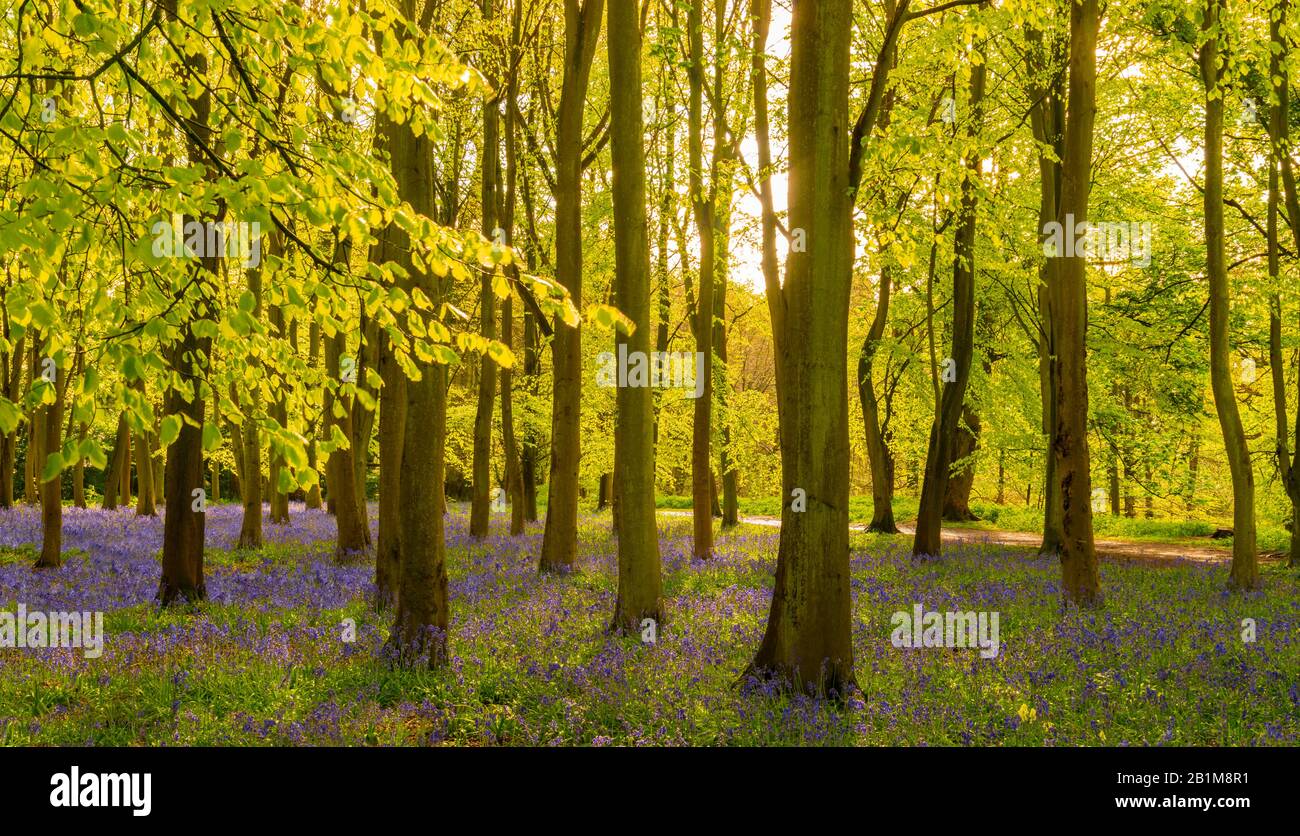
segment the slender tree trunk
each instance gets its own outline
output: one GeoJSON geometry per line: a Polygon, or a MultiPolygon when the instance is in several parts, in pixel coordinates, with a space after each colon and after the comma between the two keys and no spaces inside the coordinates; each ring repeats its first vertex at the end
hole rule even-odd
{"type": "MultiPolygon", "coordinates": [[[[27,448],[25,457],[24,480],[24,501],[28,504],[36,504],[39,500],[39,484],[40,470],[45,460],[44,446],[45,436],[43,421],[44,410],[38,406],[30,410],[27,428],[27,448]]],[[[32,343],[28,352],[29,382],[34,384],[40,372],[39,337],[33,335],[32,343]]]]}
{"type": "MultiPolygon", "coordinates": [[[[85,492],[85,466],[86,460],[84,456],[79,455],[76,465],[74,466],[72,486],[74,507],[84,509],[88,507],[85,492]]],[[[78,431],[78,442],[84,442],[88,434],[89,427],[84,422],[79,424],[78,431]]]]}
{"type": "MultiPolygon", "coordinates": [[[[483,538],[489,533],[492,495],[491,472],[492,430],[497,382],[495,361],[485,352],[480,358],[477,402],[473,432],[472,471],[472,498],[469,530],[472,538],[483,538]]],[[[483,120],[483,151],[481,163],[481,198],[482,232],[489,239],[497,239],[497,213],[500,170],[499,156],[500,104],[496,98],[484,103],[483,120]]],[[[487,339],[496,339],[496,296],[492,289],[496,268],[482,271],[480,282],[480,334],[487,339]]],[[[490,18],[494,12],[492,0],[483,0],[483,15],[490,18]]],[[[489,84],[496,87],[496,79],[489,79],[489,84]]]]}
{"type": "Polygon", "coordinates": [[[149,441],[146,428],[142,428],[140,432],[134,434],[134,457],[137,463],[137,475],[138,487],[135,513],[139,516],[156,516],[156,505],[154,500],[153,471],[149,454],[149,441]]]}
{"type": "MultiPolygon", "coordinates": [[[[154,488],[152,461],[150,450],[150,428],[142,423],[139,431],[134,434],[134,449],[138,472],[138,489],[135,513],[139,516],[156,516],[156,492],[154,488]]],[[[140,393],[141,397],[145,396],[144,380],[136,380],[132,386],[140,393]]]]}
{"type": "MultiPolygon", "coordinates": [[[[676,181],[674,173],[675,145],[674,130],[664,130],[663,138],[661,191],[657,214],[656,247],[657,314],[656,321],[655,350],[659,356],[665,356],[669,346],[672,311],[669,257],[670,225],[675,213],[676,181]]],[[[660,66],[660,86],[670,107],[674,107],[667,66],[660,66]]],[[[665,18],[672,19],[663,6],[655,6],[656,26],[663,26],[665,18]]],[[[656,400],[656,421],[654,431],[654,439],[657,446],[659,438],[659,411],[662,407],[662,396],[656,400]]],[[[656,98],[656,119],[667,117],[656,98]]]]}
{"type": "MultiPolygon", "coordinates": [[[[848,536],[849,462],[847,379],[844,366],[854,243],[850,189],[848,99],[852,4],[849,0],[794,0],[792,12],[788,126],[789,148],[789,227],[799,239],[789,252],[783,286],[775,269],[774,214],[770,197],[765,68],[758,65],[764,49],[756,49],[754,95],[763,209],[764,273],[775,344],[784,505],[773,596],[764,638],[749,668],[750,674],[774,676],[797,689],[844,696],[854,684],[848,536]],[[803,511],[791,498],[802,494],[807,502],[803,511]]],[[[765,44],[770,16],[770,0],[755,0],[755,44],[765,44]]]]}
{"type": "Polygon", "coordinates": [[[379,372],[384,385],[380,391],[379,424],[380,474],[378,516],[378,538],[376,554],[376,608],[382,610],[392,606],[396,600],[401,568],[401,506],[400,493],[406,402],[406,379],[399,366],[391,344],[386,335],[381,334],[379,372]]]}
{"type": "MultiPolygon", "coordinates": [[[[358,506],[355,482],[355,471],[350,449],[340,449],[330,452],[329,477],[329,492],[335,504],[335,514],[338,525],[338,538],[336,555],[339,560],[353,560],[366,553],[369,546],[368,531],[358,506]]],[[[327,388],[325,394],[326,404],[325,413],[331,436],[335,431],[347,440],[352,438],[350,399],[327,388]]],[[[341,360],[345,347],[345,335],[341,332],[325,339],[325,360],[327,375],[336,380],[340,379],[341,360]]]]}
{"type": "MultiPolygon", "coordinates": [[[[713,87],[714,114],[710,188],[712,194],[711,215],[713,235],[714,287],[712,313],[712,349],[717,362],[710,376],[715,387],[720,418],[718,430],[720,444],[719,469],[721,476],[721,515],[723,529],[738,525],[738,473],[731,460],[731,425],[728,409],[728,351],[727,304],[731,243],[731,218],[735,173],[734,146],[723,139],[735,132],[728,126],[724,82],[727,52],[722,45],[715,48],[713,87]]],[[[715,11],[714,43],[719,46],[726,43],[727,2],[718,2],[715,11]]]]}
{"type": "MultiPolygon", "coordinates": [[[[1030,78],[1029,93],[1036,105],[1031,109],[1031,124],[1034,137],[1041,149],[1052,148],[1052,155],[1040,151],[1038,155],[1040,178],[1040,204],[1038,218],[1040,235],[1046,236],[1049,223],[1055,222],[1061,196],[1064,147],[1065,91],[1064,86],[1065,40],[1054,35],[1044,45],[1044,33],[1031,27],[1026,31],[1030,44],[1027,59],[1030,78]]],[[[1039,267],[1039,282],[1036,294],[1040,335],[1038,346],[1038,363],[1045,458],[1043,483],[1044,509],[1040,554],[1054,556],[1060,554],[1063,538],[1063,508],[1052,443],[1056,422],[1056,389],[1058,372],[1052,332],[1054,317],[1051,308],[1052,285],[1057,259],[1044,258],[1039,267]]]]}
{"type": "Polygon", "coordinates": [[[1229,465],[1233,490],[1234,510],[1233,558],[1230,573],[1230,586],[1239,589],[1253,589],[1259,585],[1254,507],[1254,480],[1249,451],[1238,408],[1231,376],[1229,327],[1230,296],[1224,248],[1222,148],[1223,118],[1223,91],[1219,85],[1219,39],[1226,36],[1218,28],[1226,0],[1207,0],[1203,30],[1210,34],[1199,55],[1202,79],[1206,90],[1205,129],[1206,168],[1204,194],[1205,228],[1209,293],[1211,384],[1229,465]]]}
{"type": "MultiPolygon", "coordinates": [[[[611,128],[617,304],[636,326],[625,338],[629,352],[650,353],[650,282],[641,83],[641,41],[636,0],[610,0],[608,16],[608,52],[611,90],[624,91],[611,99],[611,128]]],[[[618,545],[619,579],[612,630],[645,635],[646,619],[657,628],[663,617],[660,559],[654,495],[653,391],[649,388],[625,386],[617,390],[618,413],[615,437],[620,517],[618,545]]]]}
{"type": "MultiPolygon", "coordinates": [[[[495,176],[501,201],[499,214],[505,242],[513,248],[516,199],[517,158],[516,105],[519,96],[518,65],[514,58],[522,51],[522,14],[523,0],[514,0],[511,7],[512,25],[510,68],[506,86],[507,105],[504,120],[505,167],[504,194],[501,193],[502,179],[500,172],[495,176]]],[[[512,365],[500,369],[502,439],[505,464],[505,490],[509,499],[511,515],[510,534],[516,536],[523,533],[525,526],[525,501],[521,459],[515,426],[512,365]]],[[[501,341],[513,353],[514,348],[513,293],[503,300],[501,314],[501,341]]],[[[512,262],[505,268],[513,289],[519,282],[518,265],[512,262]]]]}
{"type": "MultiPolygon", "coordinates": [[[[536,466],[538,453],[536,435],[530,427],[526,426],[523,435],[523,441],[521,453],[521,476],[524,516],[527,521],[534,522],[538,519],[536,466]]],[[[524,311],[524,373],[527,391],[531,394],[536,391],[536,382],[540,369],[537,329],[531,312],[524,311]]]]}
{"type": "Polygon", "coordinates": [[[249,394],[250,403],[246,407],[244,423],[240,431],[240,455],[243,461],[241,480],[243,511],[238,547],[242,549],[259,549],[262,545],[262,462],[260,436],[257,421],[256,405],[251,402],[253,396],[249,394]]]}
{"type": "Polygon", "coordinates": [[[1110,514],[1118,518],[1121,514],[1122,491],[1120,470],[1121,454],[1117,446],[1112,445],[1111,460],[1108,470],[1108,483],[1110,506],[1110,514]]]}
{"type": "MultiPolygon", "coordinates": [[[[969,504],[976,473],[975,462],[968,461],[949,476],[943,499],[942,520],[959,522],[978,520],[977,516],[971,511],[969,504]]],[[[969,458],[978,450],[982,424],[978,413],[968,403],[962,417],[963,424],[959,426],[952,456],[954,465],[969,458]]]]}
{"type": "MultiPolygon", "coordinates": [[[[202,432],[206,405],[202,390],[211,353],[211,338],[201,338],[195,333],[193,322],[212,315],[208,288],[216,285],[220,255],[207,252],[192,269],[207,275],[190,285],[191,314],[180,323],[179,336],[167,352],[173,380],[165,395],[163,413],[184,418],[179,434],[168,447],[164,477],[165,505],[162,565],[158,596],[163,607],[177,600],[198,601],[207,597],[203,569],[205,529],[205,508],[202,432]]],[[[204,166],[208,180],[216,175],[208,165],[205,149],[212,147],[210,126],[211,94],[206,87],[189,99],[187,154],[190,166],[204,166]]],[[[207,55],[197,54],[185,58],[186,73],[195,79],[207,77],[207,55]]],[[[178,0],[162,0],[168,19],[177,20],[178,0]]],[[[210,222],[213,218],[204,216],[201,221],[210,222]]]]}
{"type": "MultiPolygon", "coordinates": [[[[981,176],[982,162],[979,152],[971,152],[966,161],[967,174],[961,186],[961,208],[954,241],[953,284],[952,359],[955,366],[955,379],[944,384],[939,409],[932,426],[912,553],[916,556],[938,557],[942,551],[941,524],[944,496],[948,488],[949,473],[958,439],[959,422],[964,409],[974,345],[975,292],[975,243],[977,216],[978,182],[981,176]]],[[[980,128],[987,65],[981,60],[971,68],[969,107],[973,115],[968,137],[975,138],[980,128]]]]}
{"type": "MultiPolygon", "coordinates": [[[[23,358],[26,352],[25,335],[14,342],[11,355],[0,354],[0,395],[17,404],[21,397],[23,377],[23,358]]],[[[15,485],[17,461],[17,429],[11,432],[0,435],[0,508],[11,508],[15,501],[15,485]]],[[[4,317],[0,325],[6,340],[10,339],[10,327],[7,309],[0,309],[0,317],[4,317]]]]}
{"type": "MultiPolygon", "coordinates": [[[[290,520],[288,495],[282,487],[280,474],[286,467],[285,458],[282,451],[273,446],[269,451],[270,523],[275,524],[288,524],[290,520]]],[[[276,392],[270,408],[271,418],[282,428],[288,428],[287,395],[283,387],[276,392]]],[[[275,337],[282,340],[287,337],[287,332],[284,309],[275,304],[268,312],[268,319],[275,337]]],[[[350,439],[355,457],[357,447],[355,439],[350,439]]],[[[364,513],[361,514],[361,526],[365,527],[364,513]]],[[[279,249],[273,243],[270,250],[279,249]]],[[[271,236],[274,242],[278,236],[271,236]]]]}
{"type": "Polygon", "coordinates": [[[128,434],[124,451],[124,460],[119,488],[121,503],[125,506],[130,505],[133,500],[131,475],[132,471],[133,456],[131,436],[128,434]]]}
{"type": "MultiPolygon", "coordinates": [[[[537,495],[538,434],[532,421],[525,420],[521,456],[521,475],[525,520],[535,522],[538,518],[537,495]]],[[[532,310],[526,309],[524,313],[523,346],[524,355],[523,380],[529,404],[533,403],[538,391],[538,381],[541,370],[538,322],[532,310]]],[[[526,223],[528,231],[528,245],[525,250],[526,265],[531,274],[536,271],[537,258],[534,210],[529,187],[528,170],[526,166],[521,168],[526,223]]]]}
{"type": "Polygon", "coordinates": [[[103,510],[115,510],[118,506],[118,490],[121,480],[120,473],[125,464],[124,452],[126,448],[130,443],[130,432],[124,411],[119,416],[113,449],[109,461],[109,467],[104,480],[104,487],[101,506],[103,510]]]}
{"type": "MultiPolygon", "coordinates": [[[[62,467],[49,479],[44,478],[48,470],[47,458],[61,455],[65,395],[68,382],[68,374],[61,361],[55,366],[55,378],[49,385],[53,385],[54,397],[52,403],[37,408],[42,412],[41,427],[44,437],[41,451],[42,455],[35,463],[34,472],[40,483],[40,494],[42,513],[42,546],[40,554],[35,564],[35,568],[56,568],[61,565],[62,519],[62,467]]],[[[40,338],[34,336],[33,345],[39,344],[40,338]]]]}
{"type": "MultiPolygon", "coordinates": [[[[886,260],[881,266],[875,312],[859,353],[857,364],[857,392],[864,419],[864,434],[872,481],[873,515],[867,531],[893,534],[898,532],[893,513],[895,462],[892,449],[891,412],[888,401],[882,421],[874,379],[874,361],[887,325],[894,279],[893,264],[886,260]]],[[[895,101],[893,90],[883,93],[879,118],[881,126],[889,125],[895,101]]],[[[897,46],[895,41],[884,51],[882,65],[892,70],[897,60],[897,46]]],[[[886,13],[891,19],[897,13],[896,4],[891,0],[886,5],[886,13]]],[[[908,197],[904,193],[896,206],[901,212],[908,197]]]]}
{"type": "MultiPolygon", "coordinates": [[[[1055,384],[1055,425],[1053,440],[1056,473],[1061,489],[1063,535],[1060,548],[1063,599],[1070,605],[1099,606],[1102,600],[1092,526],[1090,461],[1087,432],[1088,406],[1086,355],[1087,306],[1085,258],[1078,254],[1055,259],[1051,300],[1053,348],[1058,359],[1055,384]]],[[[1058,208],[1058,222],[1072,219],[1075,226],[1087,222],[1095,109],[1096,51],[1100,17],[1098,0],[1082,0],[1071,5],[1068,102],[1063,141],[1061,202],[1058,208]]]]}
{"type": "Polygon", "coordinates": [[[703,358],[703,392],[693,403],[691,468],[693,531],[693,555],[695,559],[710,559],[713,547],[711,435],[712,431],[713,371],[713,317],[716,250],[714,244],[715,182],[705,189],[703,171],[703,75],[705,60],[703,45],[703,3],[690,3],[687,23],[690,58],[688,71],[689,87],[689,185],[700,250],[699,273],[692,325],[697,355],[703,358]]]}
{"type": "Polygon", "coordinates": [[[602,511],[609,507],[612,503],[611,491],[612,479],[612,473],[604,473],[600,475],[598,482],[597,501],[597,511],[602,511]]]}
{"type": "Polygon", "coordinates": [[[872,476],[873,517],[867,529],[872,532],[899,533],[893,515],[894,472],[895,466],[893,454],[889,444],[888,415],[883,424],[880,419],[878,400],[874,385],[874,358],[884,334],[888,316],[893,280],[892,265],[886,261],[881,270],[875,314],[860,351],[857,368],[859,402],[863,411],[866,447],[872,476]]]}
{"type": "MultiPolygon", "coordinates": [[[[604,0],[564,0],[565,16],[564,72],[557,114],[555,220],[556,276],[568,291],[572,302],[582,310],[582,266],[581,169],[584,108],[592,61],[597,47],[604,0]]],[[[565,571],[576,565],[582,381],[581,329],[557,323],[553,340],[553,395],[550,482],[540,564],[542,571],[565,571]]]]}
{"type": "MultiPolygon", "coordinates": [[[[315,368],[321,349],[321,334],[319,324],[313,320],[309,327],[308,350],[308,359],[307,363],[309,368],[315,368]]],[[[308,420],[309,433],[308,456],[309,465],[313,470],[317,470],[319,458],[317,448],[318,432],[314,421],[308,420]]],[[[307,491],[305,499],[305,507],[309,509],[320,509],[323,504],[323,499],[319,479],[307,491]]]]}
{"type": "MultiPolygon", "coordinates": [[[[397,605],[401,576],[401,536],[402,518],[401,489],[407,398],[406,377],[399,364],[395,348],[385,329],[378,329],[376,366],[382,385],[379,391],[378,439],[380,460],[374,606],[377,611],[384,611],[397,605]]],[[[371,252],[371,261],[379,264],[394,262],[409,264],[410,235],[394,223],[383,230],[371,252]]],[[[376,129],[376,150],[418,152],[414,145],[395,141],[397,127],[382,114],[376,129]]],[[[394,177],[402,170],[407,177],[425,176],[427,169],[420,161],[394,159],[391,164],[394,177]]],[[[318,332],[314,322],[308,335],[310,362],[315,363],[318,332]]],[[[409,294],[415,282],[410,276],[394,280],[395,285],[409,294]]],[[[408,181],[402,186],[409,191],[413,185],[408,181]]],[[[377,48],[382,45],[382,38],[376,37],[377,48]]],[[[431,194],[421,192],[428,200],[431,194]]]]}
{"type": "MultiPolygon", "coordinates": [[[[390,658],[401,667],[442,666],[448,661],[449,600],[445,552],[445,519],[441,504],[445,470],[447,366],[414,358],[419,380],[407,380],[399,487],[400,569],[395,618],[389,641],[390,658]]],[[[432,160],[433,148],[427,133],[416,137],[408,122],[398,125],[381,116],[379,128],[384,129],[398,195],[420,215],[434,217],[432,160]]],[[[444,298],[443,280],[414,264],[408,235],[395,223],[390,229],[394,260],[406,270],[408,286],[420,289],[439,311],[444,298]]],[[[401,9],[407,20],[415,20],[415,0],[401,0],[401,9]]],[[[415,315],[432,320],[430,311],[420,311],[415,315]]],[[[398,36],[402,42],[411,36],[404,33],[398,36]]]]}
{"type": "MultiPolygon", "coordinates": [[[[165,397],[164,414],[188,416],[197,426],[183,421],[178,437],[168,447],[164,478],[167,500],[164,513],[164,540],[162,566],[158,597],[164,606],[178,600],[194,602],[207,597],[203,569],[206,501],[201,430],[204,420],[205,402],[200,393],[204,373],[200,366],[210,355],[210,340],[196,337],[190,320],[182,326],[180,340],[170,349],[169,364],[188,392],[169,389],[165,397]]],[[[216,275],[218,257],[205,257],[196,269],[216,275]]],[[[200,95],[203,100],[201,125],[207,125],[207,92],[200,95]]],[[[206,315],[208,300],[201,297],[199,311],[206,315]]],[[[200,152],[197,148],[191,148],[191,160],[198,161],[200,152]]]]}
{"type": "MultiPolygon", "coordinates": [[[[502,368],[500,374],[502,423],[502,438],[505,460],[505,489],[510,505],[510,535],[515,536],[523,533],[525,525],[525,505],[520,454],[516,435],[513,402],[513,373],[511,368],[502,368]]],[[[502,305],[502,339],[506,347],[513,352],[513,299],[507,296],[502,305]]]]}
{"type": "MultiPolygon", "coordinates": [[[[1289,12],[1289,0],[1281,0],[1270,23],[1270,77],[1274,86],[1270,107],[1269,130],[1273,150],[1270,174],[1268,232],[1269,244],[1269,270],[1276,287],[1281,285],[1279,260],[1278,228],[1279,176],[1284,190],[1286,209],[1294,242],[1300,243],[1300,204],[1290,151],[1289,126],[1289,77],[1287,59],[1291,40],[1282,36],[1289,12]]],[[[1281,299],[1275,292],[1270,313],[1270,364],[1272,373],[1277,436],[1276,448],[1280,475],[1292,506],[1289,566],[1300,567],[1300,376],[1297,377],[1298,403],[1292,443],[1288,444],[1285,374],[1282,359],[1281,299]]]]}
{"type": "MultiPolygon", "coordinates": [[[[358,398],[354,397],[351,402],[352,422],[352,442],[355,486],[357,495],[357,506],[363,525],[369,533],[369,498],[368,491],[371,439],[375,433],[376,419],[375,411],[369,408],[358,398]]],[[[357,389],[365,392],[372,400],[377,400],[379,394],[369,383],[367,370],[377,369],[379,361],[378,352],[379,330],[378,323],[362,309],[360,333],[363,341],[358,350],[357,364],[358,372],[357,389]]]]}

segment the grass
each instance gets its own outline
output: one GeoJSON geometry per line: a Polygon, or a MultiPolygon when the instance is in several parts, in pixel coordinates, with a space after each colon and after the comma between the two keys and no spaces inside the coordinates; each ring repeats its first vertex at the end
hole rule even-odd
{"type": "MultiPolygon", "coordinates": [[[[392,616],[368,608],[369,568],[333,566],[327,542],[286,537],[256,554],[216,545],[208,554],[210,603],[159,612],[148,599],[158,560],[154,548],[119,547],[107,535],[79,544],[58,573],[31,573],[31,545],[0,547],[0,612],[18,603],[58,610],[108,598],[104,655],[90,660],[73,650],[0,649],[0,742],[11,745],[283,745],[926,744],[930,745],[1295,744],[1300,731],[1300,577],[1280,566],[1266,566],[1262,592],[1227,594],[1223,568],[1177,562],[1165,568],[1107,562],[1101,570],[1107,605],[1094,613],[1059,610],[1059,566],[1020,550],[971,545],[949,548],[941,562],[913,563],[901,539],[856,533],[852,536],[852,636],[861,696],[841,705],[737,683],[765,628],[777,539],[774,529],[743,525],[718,537],[716,560],[690,561],[689,519],[665,518],[660,522],[666,616],[654,646],[605,633],[617,590],[616,549],[603,518],[584,517],[580,537],[581,569],[568,577],[543,577],[534,571],[541,526],[510,539],[501,518],[487,541],[470,541],[463,512],[449,517],[453,660],[446,670],[393,671],[379,653],[392,616]],[[1001,653],[988,660],[969,650],[896,648],[891,642],[891,614],[919,603],[928,609],[999,612],[1001,653]],[[1257,641],[1242,641],[1243,618],[1256,620],[1257,641]],[[342,640],[348,618],[356,624],[356,642],[342,640]]],[[[297,506],[294,525],[306,533],[326,529],[320,520],[297,506]]],[[[239,511],[210,510],[218,531],[239,511]]]]}
{"type": "MultiPolygon", "coordinates": [[[[1098,538],[1191,545],[1232,550],[1232,538],[1209,539],[1222,526],[1212,521],[1133,518],[1103,513],[1093,515],[1094,533],[1098,538]]],[[[971,502],[971,510],[980,519],[968,522],[944,522],[945,527],[1024,532],[1042,531],[1042,510],[1021,505],[999,505],[991,503],[971,502]]],[[[1290,532],[1281,524],[1261,520],[1257,529],[1257,545],[1260,552],[1286,554],[1290,547],[1290,532]]],[[[783,504],[778,497],[740,497],[739,502],[740,513],[745,516],[780,517],[783,504]]],[[[871,496],[850,496],[849,511],[851,523],[870,523],[873,510],[871,496]]],[[[896,496],[893,503],[895,521],[914,522],[917,512],[917,498],[896,496]]],[[[691,496],[658,496],[657,505],[661,509],[688,510],[692,507],[691,496]]]]}

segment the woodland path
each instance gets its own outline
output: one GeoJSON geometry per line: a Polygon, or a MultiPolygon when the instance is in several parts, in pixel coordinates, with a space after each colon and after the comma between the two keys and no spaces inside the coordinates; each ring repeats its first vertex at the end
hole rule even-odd
{"type": "MultiPolygon", "coordinates": [[[[1181,559],[1207,563],[1230,563],[1231,551],[1227,548],[1176,543],[1104,539],[1096,539],[1095,544],[1098,556],[1109,560],[1142,562],[1158,565],[1181,559]]],[[[942,529],[942,542],[1002,545],[1035,549],[1041,542],[1041,535],[1037,533],[947,526],[942,529]]],[[[741,516],[739,521],[750,524],[779,528],[781,523],[779,518],[764,516],[741,516]]],[[[659,513],[670,516],[691,516],[689,511],[660,509],[659,513]]],[[[899,524],[899,532],[910,537],[915,533],[911,524],[899,524]]],[[[1278,554],[1260,553],[1260,561],[1276,561],[1282,559],[1278,554]]],[[[866,523],[851,523],[851,531],[866,531],[866,523]]]]}

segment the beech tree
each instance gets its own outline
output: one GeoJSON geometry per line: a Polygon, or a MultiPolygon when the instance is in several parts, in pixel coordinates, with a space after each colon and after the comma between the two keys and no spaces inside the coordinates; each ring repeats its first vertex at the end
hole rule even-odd
{"type": "MultiPolygon", "coordinates": [[[[1087,428],[1088,400],[1086,342],[1087,322],[1086,265],[1083,253],[1060,254],[1053,272],[1049,307],[1053,353],[1057,360],[1054,394],[1055,420],[1052,445],[1057,480],[1061,488],[1062,540],[1060,547],[1063,598],[1067,603],[1087,607],[1099,605],[1102,597],[1093,532],[1091,500],[1092,482],[1087,428]]],[[[1062,183],[1056,223],[1072,220],[1075,229],[1087,222],[1091,182],[1093,133],[1095,114],[1096,55],[1100,13],[1098,0],[1081,0],[1070,3],[1070,21],[1067,106],[1063,132],[1062,183]]]]}
{"type": "MultiPolygon", "coordinates": [[[[611,88],[627,92],[612,97],[610,113],[618,307],[631,322],[631,332],[624,341],[627,351],[650,355],[650,277],[642,106],[641,40],[636,0],[609,0],[607,40],[611,88]]],[[[658,531],[655,516],[654,476],[653,397],[648,387],[622,386],[617,390],[618,410],[615,442],[621,493],[618,538],[619,578],[613,625],[616,630],[639,632],[644,619],[657,623],[663,620],[658,531]]]]}
{"type": "MultiPolygon", "coordinates": [[[[763,640],[749,668],[753,674],[775,675],[800,687],[807,684],[820,693],[843,693],[855,686],[850,628],[848,521],[848,413],[845,368],[852,245],[849,164],[848,82],[852,4],[845,0],[795,0],[792,9],[788,132],[790,147],[789,228],[805,235],[806,248],[791,247],[783,282],[776,270],[770,188],[764,194],[764,264],[775,351],[781,443],[783,512],[773,599],[763,640]],[[795,511],[791,500],[798,490],[807,498],[806,511],[795,511]]],[[[767,126],[765,77],[760,69],[755,77],[755,122],[762,170],[767,126]]],[[[757,0],[755,44],[764,45],[771,5],[757,0]]]]}
{"type": "MultiPolygon", "coordinates": [[[[563,78],[556,114],[555,161],[555,267],[557,276],[575,306],[581,306],[583,297],[582,275],[581,180],[584,144],[584,118],[587,89],[600,31],[604,0],[564,0],[563,78]]],[[[548,501],[539,568],[545,571],[564,571],[576,564],[579,459],[581,454],[581,415],[582,381],[580,328],[556,328],[553,340],[553,399],[548,501]]]]}

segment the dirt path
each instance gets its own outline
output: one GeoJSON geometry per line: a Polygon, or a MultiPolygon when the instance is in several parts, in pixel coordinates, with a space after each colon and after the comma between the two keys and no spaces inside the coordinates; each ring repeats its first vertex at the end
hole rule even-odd
{"type": "MultiPolygon", "coordinates": [[[[1230,563],[1231,550],[1210,546],[1198,546],[1170,543],[1099,539],[1095,543],[1098,556],[1106,559],[1149,563],[1157,565],[1179,559],[1210,563],[1230,563]]],[[[945,527],[942,532],[943,542],[994,544],[1036,549],[1041,542],[1041,535],[1035,533],[958,527],[945,527]]],[[[780,518],[761,516],[742,516],[740,521],[751,524],[779,528],[780,518]]],[[[689,511],[660,509],[659,513],[671,516],[691,516],[689,511]]],[[[900,533],[910,536],[914,534],[914,527],[909,524],[899,524],[900,533]]],[[[854,523],[849,526],[852,531],[866,531],[866,524],[854,523]]],[[[1260,561],[1280,560],[1278,555],[1260,554],[1260,561]]]]}

